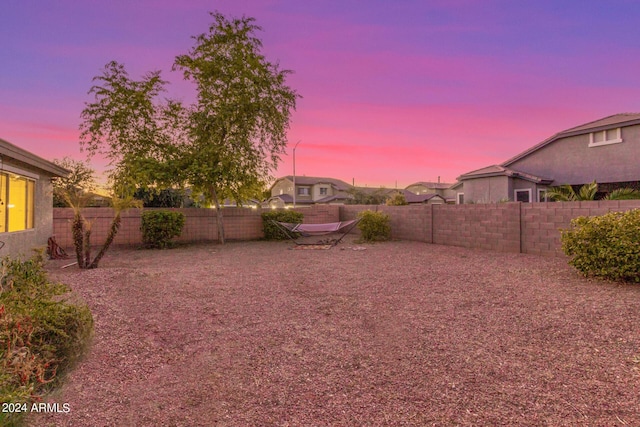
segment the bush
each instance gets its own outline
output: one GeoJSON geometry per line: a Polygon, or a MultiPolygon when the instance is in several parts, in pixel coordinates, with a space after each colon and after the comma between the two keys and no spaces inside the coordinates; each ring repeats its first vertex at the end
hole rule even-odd
{"type": "MultiPolygon", "coordinates": [[[[55,386],[59,384],[64,373],[68,371],[86,351],[93,332],[93,320],[89,309],[84,305],[72,304],[65,301],[63,297],[69,290],[65,285],[49,283],[43,267],[43,259],[41,254],[27,261],[13,260],[6,258],[2,260],[0,278],[0,402],[15,403],[29,405],[55,386]]],[[[0,413],[0,425],[19,425],[22,419],[22,413],[0,413]]]]}
{"type": "Polygon", "coordinates": [[[401,206],[408,205],[408,203],[404,194],[400,193],[396,193],[391,196],[391,197],[387,199],[386,204],[388,206],[401,206]]]}
{"type": "Polygon", "coordinates": [[[368,242],[389,240],[391,236],[390,218],[387,214],[380,212],[375,212],[370,210],[366,210],[359,213],[357,217],[361,218],[358,227],[362,234],[362,239],[368,242]]]}
{"type": "Polygon", "coordinates": [[[304,215],[299,212],[288,210],[282,211],[274,211],[264,212],[261,214],[263,223],[264,237],[267,240],[284,240],[288,239],[287,235],[277,226],[271,222],[274,221],[289,223],[302,223],[304,215]]]}
{"type": "Polygon", "coordinates": [[[606,279],[640,282],[640,208],[625,212],[612,212],[601,216],[591,217],[579,217],[571,221],[571,229],[561,231],[562,250],[572,259],[568,262],[585,275],[606,279]]]}
{"type": "Polygon", "coordinates": [[[146,248],[166,248],[172,245],[171,239],[180,236],[185,222],[185,216],[181,212],[161,211],[147,211],[142,213],[141,222],[142,239],[146,248]]]}

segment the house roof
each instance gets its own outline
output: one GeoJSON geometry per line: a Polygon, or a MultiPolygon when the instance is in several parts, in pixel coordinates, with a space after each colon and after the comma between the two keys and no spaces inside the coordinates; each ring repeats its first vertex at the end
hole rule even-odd
{"type": "Polygon", "coordinates": [[[429,182],[417,182],[407,186],[406,188],[413,186],[423,186],[427,188],[440,189],[447,189],[452,185],[451,183],[429,182]]]}
{"type": "MultiPolygon", "coordinates": [[[[350,189],[353,186],[343,181],[338,179],[325,177],[320,177],[300,176],[296,175],[295,179],[296,181],[296,185],[305,185],[328,184],[337,189],[342,191],[350,189]]],[[[286,179],[293,182],[293,175],[288,175],[277,179],[272,186],[276,184],[279,181],[286,179]]]]}
{"type": "MultiPolygon", "coordinates": [[[[518,178],[537,183],[544,184],[550,184],[553,180],[514,170],[501,165],[494,165],[469,172],[458,177],[458,181],[469,179],[490,177],[495,176],[504,176],[518,178]]],[[[457,184],[451,187],[456,187],[458,183],[457,184]]]]}
{"type": "Polygon", "coordinates": [[[0,139],[0,171],[5,163],[1,160],[7,157],[32,166],[37,168],[53,176],[60,177],[66,177],[70,172],[63,168],[34,154],[12,144],[5,140],[0,139]]]}
{"type": "Polygon", "coordinates": [[[423,203],[428,201],[434,198],[440,198],[444,203],[445,199],[437,194],[432,193],[430,194],[419,194],[419,195],[407,190],[403,190],[403,193],[408,204],[419,203],[423,203]]]}
{"type": "Polygon", "coordinates": [[[640,124],[640,113],[620,113],[564,130],[556,134],[536,145],[500,164],[506,167],[547,145],[559,139],[571,136],[586,134],[597,131],[620,127],[640,124]]]}

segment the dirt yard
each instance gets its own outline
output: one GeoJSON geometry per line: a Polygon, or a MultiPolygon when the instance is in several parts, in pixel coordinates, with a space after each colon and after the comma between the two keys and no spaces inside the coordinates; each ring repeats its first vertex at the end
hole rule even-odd
{"type": "Polygon", "coordinates": [[[59,269],[64,261],[49,262],[51,278],[67,283],[89,304],[97,325],[92,351],[48,402],[70,405],[70,413],[30,414],[29,426],[614,426],[640,426],[640,287],[583,279],[562,260],[405,242],[360,245],[348,241],[330,250],[291,250],[289,243],[245,242],[224,245],[198,245],[163,251],[111,250],[98,270],[59,269]]]}

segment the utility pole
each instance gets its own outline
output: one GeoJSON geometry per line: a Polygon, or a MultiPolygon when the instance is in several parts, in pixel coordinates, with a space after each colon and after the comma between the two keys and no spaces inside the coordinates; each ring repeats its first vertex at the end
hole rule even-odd
{"type": "Polygon", "coordinates": [[[301,140],[299,140],[295,145],[293,149],[293,206],[295,209],[296,205],[296,191],[297,193],[296,184],[296,162],[295,157],[296,149],[301,140]]]}

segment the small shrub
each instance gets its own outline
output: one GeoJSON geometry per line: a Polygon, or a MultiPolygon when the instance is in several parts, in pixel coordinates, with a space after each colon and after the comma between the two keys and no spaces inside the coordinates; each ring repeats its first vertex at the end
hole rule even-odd
{"type": "Polygon", "coordinates": [[[606,279],[640,282],[640,208],[625,212],[612,212],[601,216],[589,217],[579,217],[571,221],[571,229],[561,231],[562,250],[572,259],[568,262],[585,275],[606,279]]]}
{"type": "Polygon", "coordinates": [[[185,216],[181,212],[163,211],[146,211],[142,213],[141,222],[142,239],[146,248],[158,248],[163,249],[171,246],[173,237],[179,237],[184,226],[185,216]]]}
{"type": "MultiPolygon", "coordinates": [[[[60,383],[62,376],[76,363],[86,350],[93,332],[93,321],[90,311],[85,305],[71,304],[64,300],[64,296],[69,290],[65,285],[49,283],[43,268],[42,253],[27,261],[13,260],[6,258],[2,260],[0,278],[0,401],[30,405],[32,401],[37,400],[46,392],[60,383]]],[[[22,418],[21,413],[0,413],[0,425],[20,425],[22,418]]]]}
{"type": "Polygon", "coordinates": [[[285,233],[271,221],[275,221],[289,223],[302,223],[304,215],[299,212],[288,210],[282,211],[275,211],[263,212],[261,215],[263,223],[264,237],[267,240],[284,240],[288,239],[285,233]]]}
{"type": "Polygon", "coordinates": [[[408,203],[404,194],[400,193],[395,193],[394,195],[387,199],[386,204],[388,206],[399,206],[408,205],[408,203]]]}
{"type": "Polygon", "coordinates": [[[369,242],[390,240],[391,235],[390,216],[382,212],[375,212],[370,210],[366,210],[359,213],[357,217],[361,218],[358,227],[362,234],[362,240],[369,242]]]}

